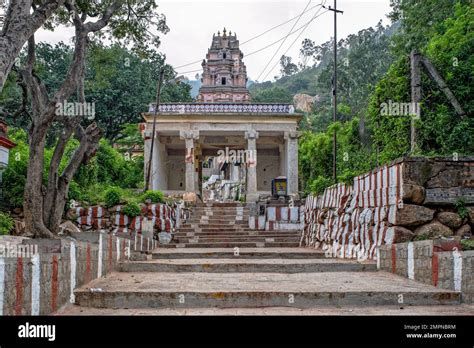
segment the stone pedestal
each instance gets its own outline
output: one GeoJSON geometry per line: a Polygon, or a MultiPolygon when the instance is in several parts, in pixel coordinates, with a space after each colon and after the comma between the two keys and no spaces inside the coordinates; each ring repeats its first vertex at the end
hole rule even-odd
{"type": "Polygon", "coordinates": [[[247,141],[247,187],[246,202],[255,202],[258,200],[257,187],[257,148],[256,141],[258,138],[258,132],[252,130],[245,132],[245,138],[247,141]]]}

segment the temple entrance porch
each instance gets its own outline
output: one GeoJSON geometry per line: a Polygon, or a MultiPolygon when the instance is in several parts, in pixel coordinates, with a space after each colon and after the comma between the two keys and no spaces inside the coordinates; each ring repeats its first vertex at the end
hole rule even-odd
{"type": "MultiPolygon", "coordinates": [[[[187,192],[195,192],[202,201],[222,201],[237,200],[251,202],[257,201],[259,196],[271,194],[271,184],[273,179],[280,176],[288,177],[288,195],[297,195],[297,165],[292,168],[297,158],[297,147],[291,143],[297,141],[296,135],[281,131],[239,131],[229,130],[201,131],[195,130],[189,131],[161,130],[157,132],[153,154],[150,187],[154,190],[160,190],[169,195],[181,195],[187,192]]],[[[145,143],[145,158],[148,158],[151,142],[148,138],[145,143]]]]}

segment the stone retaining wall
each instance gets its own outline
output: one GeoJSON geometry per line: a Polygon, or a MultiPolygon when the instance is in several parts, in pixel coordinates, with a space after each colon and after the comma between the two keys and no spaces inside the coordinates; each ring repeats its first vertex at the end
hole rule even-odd
{"type": "Polygon", "coordinates": [[[382,246],[378,248],[379,257],[377,263],[378,269],[396,274],[411,279],[435,286],[440,288],[453,290],[462,292],[462,302],[474,303],[474,251],[459,251],[460,246],[458,242],[440,239],[436,240],[430,240],[395,244],[382,246]]]}
{"type": "Polygon", "coordinates": [[[416,239],[432,239],[439,236],[449,237],[455,235],[461,237],[472,238],[472,225],[474,221],[474,158],[461,158],[457,160],[442,158],[431,159],[419,158],[402,158],[389,165],[377,168],[369,173],[354,178],[353,185],[340,184],[327,188],[322,196],[307,196],[304,213],[305,221],[303,236],[301,242],[301,246],[319,247],[326,251],[328,256],[347,258],[375,258],[376,246],[410,241],[416,239]],[[462,217],[458,214],[459,208],[454,206],[462,200],[463,210],[466,216],[462,217]]]}
{"type": "Polygon", "coordinates": [[[304,206],[298,206],[292,207],[288,206],[274,206],[270,205],[265,207],[265,211],[262,215],[257,207],[257,215],[249,215],[249,226],[251,229],[271,231],[290,230],[300,230],[303,228],[304,212],[304,206]]]}
{"type": "Polygon", "coordinates": [[[140,204],[141,215],[133,218],[129,217],[123,213],[123,206],[119,205],[108,209],[101,206],[95,206],[86,208],[80,207],[70,209],[67,214],[67,217],[74,222],[77,226],[83,230],[107,230],[113,233],[131,233],[135,232],[141,234],[144,220],[151,220],[156,231],[161,232],[163,231],[170,232],[174,231],[179,220],[184,218],[183,211],[179,207],[173,208],[166,204],[140,204]]]}
{"type": "Polygon", "coordinates": [[[71,238],[53,240],[47,239],[27,239],[19,237],[0,238],[0,245],[2,252],[0,258],[0,315],[46,315],[54,312],[67,303],[74,302],[73,290],[96,278],[102,277],[115,269],[119,261],[144,257],[142,253],[153,249],[158,241],[137,234],[120,236],[98,232],[81,232],[76,234],[71,238]]]}

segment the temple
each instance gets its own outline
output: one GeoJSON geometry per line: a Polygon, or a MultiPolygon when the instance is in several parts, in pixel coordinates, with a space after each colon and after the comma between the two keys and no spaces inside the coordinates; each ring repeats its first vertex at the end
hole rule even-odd
{"type": "Polygon", "coordinates": [[[249,102],[250,98],[249,93],[246,87],[247,83],[247,76],[246,67],[242,60],[243,54],[239,47],[239,42],[236,35],[231,33],[227,35],[225,27],[222,36],[219,34],[213,36],[211,46],[202,64],[203,69],[202,78],[202,83],[197,100],[199,102],[249,102]]]}
{"type": "Polygon", "coordinates": [[[251,103],[249,93],[246,87],[247,75],[237,37],[224,29],[223,34],[214,35],[211,46],[203,63],[202,87],[195,103],[162,103],[156,111],[156,104],[151,104],[148,111],[143,114],[142,134],[145,140],[145,174],[151,149],[153,123],[155,112],[157,112],[155,140],[152,158],[150,184],[151,189],[160,190],[169,195],[182,195],[186,193],[194,193],[198,199],[206,201],[220,201],[237,200],[256,203],[261,197],[272,195],[272,181],[276,178],[285,180],[285,197],[298,197],[298,124],[302,116],[294,112],[294,107],[289,104],[275,104],[251,103]]]}

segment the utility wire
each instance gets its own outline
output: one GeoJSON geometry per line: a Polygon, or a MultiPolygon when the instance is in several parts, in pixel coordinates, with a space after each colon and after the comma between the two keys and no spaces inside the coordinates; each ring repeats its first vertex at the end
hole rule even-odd
{"type": "MultiPolygon", "coordinates": [[[[300,14],[288,20],[287,21],[275,26],[256,36],[248,40],[247,40],[240,44],[240,46],[245,45],[245,44],[254,40],[273,30],[278,28],[296,19],[296,18],[300,18],[302,14],[300,14]]],[[[303,14],[308,12],[319,6],[321,6],[321,4],[319,4],[311,7],[305,11],[304,10],[303,14]]]]}
{"type": "MultiPolygon", "coordinates": [[[[283,45],[290,34],[298,23],[302,16],[303,15],[310,4],[312,0],[309,0],[302,12],[300,14],[298,18],[291,28],[288,33],[282,41],[279,46],[276,50],[271,58],[270,58],[265,66],[258,76],[256,80],[257,81],[259,80],[261,76],[266,70],[276,55],[283,45]]],[[[319,4],[322,5],[322,4],[323,3],[319,4]]]]}
{"type": "MultiPolygon", "coordinates": [[[[283,54],[284,55],[288,54],[287,53],[300,37],[302,35],[309,25],[313,20],[327,12],[329,11],[327,10],[325,11],[320,14],[319,13],[322,8],[322,6],[316,13],[311,20],[307,23],[303,29],[291,44],[286,50],[283,54]]],[[[277,60],[277,61],[274,65],[267,73],[264,77],[263,80],[265,80],[268,75],[273,71],[278,64],[279,62],[279,60],[277,60]]]]}
{"type": "MultiPolygon", "coordinates": [[[[262,51],[276,44],[285,39],[286,36],[283,37],[257,50],[249,53],[244,56],[247,57],[253,55],[262,51]]],[[[313,21],[325,13],[329,11],[328,10],[316,16],[314,16],[307,22],[290,33],[290,36],[298,32],[303,29],[304,29],[313,21]]],[[[179,74],[189,73],[193,72],[202,71],[202,69],[196,69],[198,70],[194,70],[185,72],[176,72],[179,74]]]]}
{"type": "MultiPolygon", "coordinates": [[[[269,29],[260,34],[253,37],[239,44],[242,46],[264,35],[269,32],[282,26],[296,19],[296,18],[300,18],[302,14],[306,13],[319,6],[321,6],[321,4],[319,4],[311,7],[301,14],[294,17],[269,29]]],[[[194,61],[186,64],[175,67],[174,69],[178,69],[184,67],[202,62],[202,58],[198,60],[194,61]]]]}

